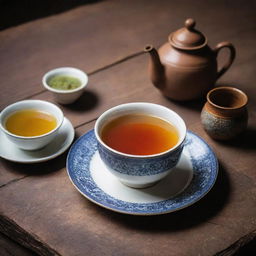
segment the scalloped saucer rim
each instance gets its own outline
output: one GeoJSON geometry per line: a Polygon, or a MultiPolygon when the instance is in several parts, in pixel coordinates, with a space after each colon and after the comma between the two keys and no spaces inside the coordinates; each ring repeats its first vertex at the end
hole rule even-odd
{"type": "MultiPolygon", "coordinates": [[[[189,206],[197,202],[209,192],[215,183],[218,173],[218,162],[215,154],[206,142],[200,137],[192,132],[188,131],[187,136],[186,143],[182,154],[183,162],[187,159],[191,160],[193,176],[192,180],[187,179],[187,184],[175,195],[165,198],[156,199],[149,194],[156,188],[154,193],[159,194],[160,189],[157,189],[157,184],[151,188],[141,189],[135,189],[127,187],[117,180],[111,173],[104,171],[104,163],[101,161],[97,151],[97,143],[93,129],[82,136],[74,143],[69,151],[67,159],[67,173],[72,183],[79,192],[88,199],[98,205],[116,212],[134,215],[158,215],[173,212],[189,206]],[[142,196],[143,193],[148,196],[142,196]]],[[[164,178],[163,182],[167,181],[164,178]]]]}
{"type": "Polygon", "coordinates": [[[72,143],[75,135],[74,128],[70,121],[65,117],[64,118],[63,123],[55,139],[50,143],[43,148],[38,150],[32,151],[28,151],[20,149],[14,144],[8,140],[1,130],[0,133],[0,138],[1,142],[0,149],[0,157],[6,160],[14,162],[21,163],[29,164],[43,162],[53,159],[65,152],[72,143]]]}

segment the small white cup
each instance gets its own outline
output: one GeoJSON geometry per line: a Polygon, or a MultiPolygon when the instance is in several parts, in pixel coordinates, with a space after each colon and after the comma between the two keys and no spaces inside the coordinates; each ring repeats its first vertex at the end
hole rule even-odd
{"type": "Polygon", "coordinates": [[[88,77],[86,73],[79,69],[71,67],[60,67],[62,68],[58,68],[51,70],[44,75],[42,81],[43,84],[46,89],[52,92],[54,97],[56,101],[57,102],[61,104],[70,104],[77,100],[82,94],[88,82],[88,77]],[[81,81],[81,86],[75,89],[69,90],[61,90],[53,88],[48,85],[48,81],[53,77],[58,75],[62,75],[75,77],[81,81]]]}
{"type": "Polygon", "coordinates": [[[60,108],[53,104],[49,102],[40,100],[26,100],[20,101],[15,103],[8,106],[1,112],[0,117],[0,127],[9,140],[13,143],[18,147],[25,150],[36,150],[41,148],[45,146],[53,140],[57,134],[59,129],[63,122],[64,117],[63,113],[60,108]],[[24,109],[35,109],[40,111],[44,111],[48,113],[53,115],[57,120],[57,124],[56,128],[45,134],[37,136],[22,136],[16,135],[8,131],[5,126],[6,119],[12,114],[17,111],[23,110],[24,109]]]}

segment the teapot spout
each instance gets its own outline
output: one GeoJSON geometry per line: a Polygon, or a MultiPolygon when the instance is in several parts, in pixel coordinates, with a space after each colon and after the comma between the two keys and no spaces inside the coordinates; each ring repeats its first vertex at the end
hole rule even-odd
{"type": "Polygon", "coordinates": [[[165,76],[164,67],[161,62],[160,59],[159,55],[156,49],[151,45],[147,45],[146,47],[145,45],[144,52],[150,53],[151,60],[149,64],[149,70],[151,78],[152,81],[155,86],[160,89],[164,89],[165,85],[165,76]]]}

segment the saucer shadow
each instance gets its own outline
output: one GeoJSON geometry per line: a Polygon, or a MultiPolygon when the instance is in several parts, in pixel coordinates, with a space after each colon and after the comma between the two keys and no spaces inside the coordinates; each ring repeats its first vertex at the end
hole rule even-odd
{"type": "MultiPolygon", "coordinates": [[[[229,199],[230,191],[230,183],[228,175],[223,165],[219,161],[219,171],[217,179],[215,184],[205,197],[200,200],[194,204],[188,207],[178,211],[162,215],[148,216],[144,216],[128,215],[115,212],[108,210],[97,205],[89,201],[92,207],[96,207],[97,212],[102,218],[106,218],[111,221],[118,222],[121,226],[142,230],[146,232],[158,231],[162,231],[166,232],[171,231],[176,231],[188,229],[206,221],[209,220],[219,213],[227,203],[229,199]]],[[[82,201],[87,199],[81,198],[82,201]]]]}
{"type": "Polygon", "coordinates": [[[29,164],[19,163],[12,162],[4,159],[2,159],[2,163],[4,167],[8,170],[8,172],[19,174],[23,174],[26,176],[41,176],[56,172],[64,168],[66,164],[66,160],[69,149],[66,150],[66,151],[59,156],[53,159],[49,160],[45,162],[29,164]]]}
{"type": "Polygon", "coordinates": [[[93,92],[94,91],[86,90],[81,96],[80,98],[73,103],[72,104],[64,105],[64,107],[68,108],[74,111],[82,112],[83,111],[87,111],[92,109],[96,107],[99,103],[99,99],[98,95],[93,92]]]}

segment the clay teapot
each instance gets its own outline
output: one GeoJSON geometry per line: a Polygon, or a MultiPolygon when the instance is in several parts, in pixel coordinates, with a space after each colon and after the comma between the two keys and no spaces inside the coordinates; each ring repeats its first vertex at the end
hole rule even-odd
{"type": "Polygon", "coordinates": [[[185,27],[178,30],[170,34],[168,38],[168,42],[161,46],[158,51],[152,45],[147,45],[144,50],[150,54],[151,58],[149,66],[150,77],[153,83],[163,94],[169,98],[182,101],[196,99],[205,96],[208,91],[213,87],[217,79],[221,77],[228,69],[234,61],[236,52],[234,46],[228,42],[221,42],[212,50],[207,44],[207,38],[199,31],[195,29],[196,21],[190,18],[185,21],[185,27]],[[219,51],[224,48],[229,48],[229,58],[222,68],[218,70],[217,59],[219,51]]]}

